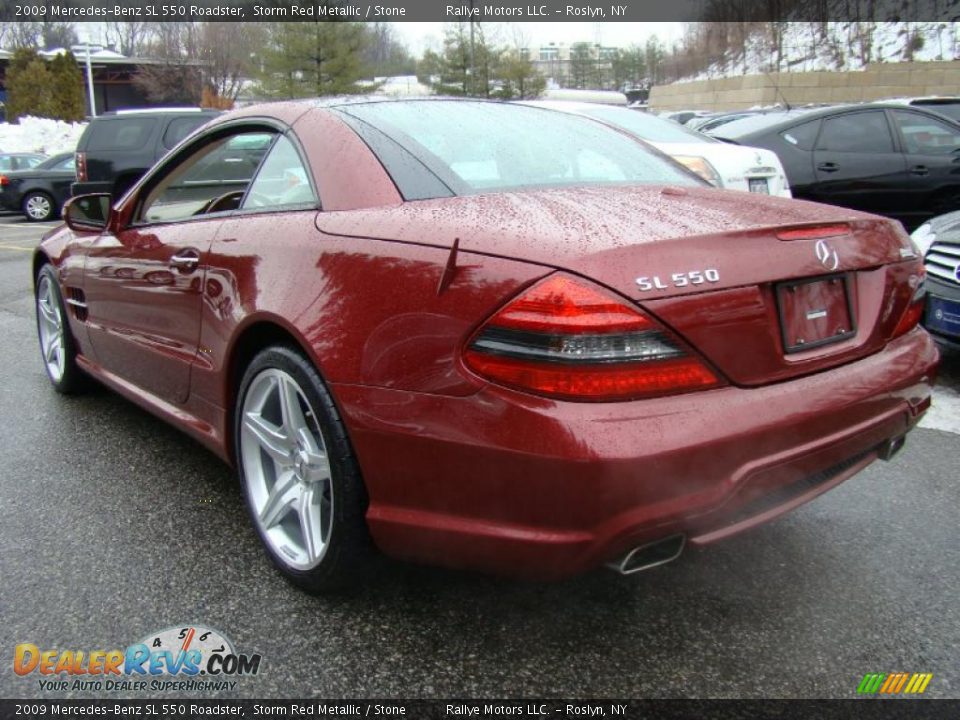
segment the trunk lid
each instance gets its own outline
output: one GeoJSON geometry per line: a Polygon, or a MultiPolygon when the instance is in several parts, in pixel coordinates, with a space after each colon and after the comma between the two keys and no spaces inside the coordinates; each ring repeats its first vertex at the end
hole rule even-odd
{"type": "Polygon", "coordinates": [[[604,187],[483,195],[406,203],[398,207],[318,214],[317,227],[325,233],[395,240],[448,247],[459,237],[460,250],[520,259],[579,274],[602,283],[637,302],[688,341],[736,385],[764,384],[824,369],[876,352],[886,344],[909,301],[923,269],[918,259],[911,257],[910,240],[897,224],[870,214],[807,202],[698,188],[604,187]]]}

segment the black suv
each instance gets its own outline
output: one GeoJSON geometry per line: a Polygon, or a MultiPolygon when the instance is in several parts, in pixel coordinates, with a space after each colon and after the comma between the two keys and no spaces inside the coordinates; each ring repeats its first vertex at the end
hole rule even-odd
{"type": "Polygon", "coordinates": [[[156,161],[193,131],[219,115],[220,111],[195,108],[171,108],[173,109],[136,110],[109,112],[91,119],[76,147],[76,180],[71,187],[71,195],[101,192],[110,192],[115,198],[120,196],[140,178],[156,161]]]}

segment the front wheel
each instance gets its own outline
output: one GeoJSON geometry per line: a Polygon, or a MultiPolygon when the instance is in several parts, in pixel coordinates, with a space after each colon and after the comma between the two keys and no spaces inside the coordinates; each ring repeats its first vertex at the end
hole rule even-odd
{"type": "Polygon", "coordinates": [[[346,586],[367,566],[371,548],[364,517],[367,501],[362,479],[344,427],[329,392],[311,363],[295,350],[278,345],[259,352],[245,372],[234,422],[236,458],[244,497],[256,529],[273,563],[291,582],[311,592],[317,593],[346,586]]]}
{"type": "Polygon", "coordinates": [[[23,211],[28,220],[35,222],[46,221],[52,219],[56,214],[56,207],[52,198],[44,192],[31,192],[26,195],[23,201],[23,211]]]}
{"type": "Polygon", "coordinates": [[[54,388],[60,393],[71,394],[82,388],[83,380],[82,372],[76,364],[76,348],[68,325],[66,311],[61,296],[55,272],[50,265],[45,265],[38,274],[36,288],[36,315],[38,334],[42,358],[47,374],[54,388]]]}

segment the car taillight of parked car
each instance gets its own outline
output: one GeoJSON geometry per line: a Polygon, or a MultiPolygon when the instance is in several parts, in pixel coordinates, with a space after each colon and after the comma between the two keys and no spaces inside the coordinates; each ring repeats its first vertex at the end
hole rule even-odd
{"type": "Polygon", "coordinates": [[[88,177],[87,173],[86,154],[85,152],[77,152],[75,155],[75,164],[76,180],[79,182],[83,182],[87,181],[88,177]]]}
{"type": "Polygon", "coordinates": [[[558,273],[535,285],[511,301],[484,324],[472,339],[465,355],[466,365],[479,375],[499,383],[546,396],[575,400],[601,401],[631,399],[710,388],[722,384],[717,375],[653,319],[626,301],[585,280],[558,273]]]}
{"type": "Polygon", "coordinates": [[[0,175],[0,186],[5,186],[9,185],[9,178],[5,175],[0,175]]]}

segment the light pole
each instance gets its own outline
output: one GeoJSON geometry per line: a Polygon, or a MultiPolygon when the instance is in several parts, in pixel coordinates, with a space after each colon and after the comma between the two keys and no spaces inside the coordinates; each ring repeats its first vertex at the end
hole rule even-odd
{"type": "Polygon", "coordinates": [[[88,94],[90,110],[90,115],[93,117],[97,117],[96,108],[93,77],[92,72],[90,46],[89,37],[85,44],[85,51],[86,69],[88,94]]]}

